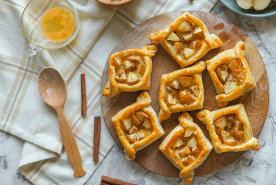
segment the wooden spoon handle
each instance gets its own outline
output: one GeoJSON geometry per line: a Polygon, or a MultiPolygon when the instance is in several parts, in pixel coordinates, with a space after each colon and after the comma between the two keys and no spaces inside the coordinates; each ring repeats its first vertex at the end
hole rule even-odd
{"type": "Polygon", "coordinates": [[[74,176],[76,177],[80,177],[84,175],[85,175],[86,171],[82,168],[82,160],[74,135],[72,131],[72,129],[67,120],[64,114],[63,109],[61,106],[59,107],[55,107],[56,110],[58,115],[59,121],[59,128],[64,146],[68,156],[70,164],[73,166],[74,170],[74,176]]]}

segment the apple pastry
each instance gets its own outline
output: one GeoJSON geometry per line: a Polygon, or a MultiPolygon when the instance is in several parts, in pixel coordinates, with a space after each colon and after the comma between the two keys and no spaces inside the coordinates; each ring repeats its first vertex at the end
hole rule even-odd
{"type": "Polygon", "coordinates": [[[247,115],[243,103],[235,105],[216,110],[211,112],[207,110],[203,110],[197,113],[197,118],[205,124],[206,124],[212,141],[214,146],[217,153],[228,152],[232,151],[233,152],[243,151],[251,149],[255,150],[259,150],[259,144],[257,139],[253,137],[252,131],[249,119],[247,115]]]}
{"type": "Polygon", "coordinates": [[[168,74],[162,75],[160,88],[159,95],[159,100],[161,109],[159,115],[159,120],[160,122],[170,118],[171,114],[176,112],[189,111],[197,109],[201,109],[203,107],[204,97],[204,91],[202,79],[202,72],[205,70],[206,66],[205,62],[201,61],[190,67],[181,69],[168,74]]]}
{"type": "Polygon", "coordinates": [[[180,125],[176,127],[172,130],[161,144],[159,148],[163,153],[172,163],[175,166],[181,171],[179,175],[184,181],[187,185],[192,181],[194,174],[195,176],[194,170],[202,164],[208,156],[211,151],[213,147],[211,143],[205,136],[199,126],[193,122],[193,118],[185,111],[179,118],[180,125]]]}
{"type": "Polygon", "coordinates": [[[147,45],[140,49],[128,49],[121,52],[114,53],[110,56],[109,73],[109,79],[103,92],[103,96],[109,97],[113,97],[117,95],[121,92],[129,92],[141,90],[149,90],[151,81],[152,62],[151,57],[153,57],[157,51],[157,47],[154,45],[147,45]]]}
{"type": "Polygon", "coordinates": [[[133,160],[136,155],[136,151],[140,150],[144,148],[165,134],[163,129],[158,120],[156,113],[150,105],[151,101],[151,97],[149,96],[148,92],[144,91],[137,98],[137,102],[136,102],[120,111],[113,117],[112,116],[112,121],[116,130],[120,140],[125,149],[124,153],[127,160],[133,160]]]}
{"type": "Polygon", "coordinates": [[[208,70],[218,94],[216,97],[216,101],[217,101],[220,108],[225,107],[229,101],[235,100],[243,95],[247,92],[251,91],[256,85],[255,81],[250,68],[247,61],[245,57],[245,46],[243,41],[239,41],[233,49],[227,50],[219,54],[210,60],[206,61],[207,65],[207,70],[208,70]]]}
{"type": "Polygon", "coordinates": [[[202,21],[186,12],[175,20],[163,30],[160,30],[150,35],[149,38],[152,42],[156,43],[160,43],[164,48],[178,63],[182,68],[192,64],[197,61],[205,55],[209,50],[217,48],[223,45],[222,41],[214,34],[209,34],[208,29],[202,21]]]}

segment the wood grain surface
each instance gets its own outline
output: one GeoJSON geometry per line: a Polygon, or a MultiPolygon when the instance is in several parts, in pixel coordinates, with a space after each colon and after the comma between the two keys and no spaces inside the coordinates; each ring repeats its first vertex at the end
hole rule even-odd
{"type": "MultiPolygon", "coordinates": [[[[265,121],[268,109],[269,96],[267,76],[263,60],[257,48],[247,34],[230,22],[216,15],[204,12],[196,11],[190,11],[188,12],[202,20],[206,25],[210,33],[213,33],[220,37],[224,45],[217,49],[209,51],[201,60],[205,61],[213,57],[222,51],[233,48],[238,41],[245,41],[247,58],[257,84],[257,87],[239,99],[232,102],[228,105],[232,105],[240,102],[244,103],[248,115],[252,126],[254,137],[257,137],[261,131],[265,121]]],[[[166,133],[163,137],[137,153],[135,161],[143,167],[156,173],[172,177],[178,177],[180,171],[171,164],[169,160],[159,151],[158,147],[171,130],[179,124],[178,119],[181,113],[173,114],[171,118],[161,123],[166,133]]],[[[150,34],[164,28],[176,18],[184,12],[172,12],[154,17],[142,23],[127,33],[120,41],[111,53],[117,52],[131,48],[142,48],[145,44],[152,44],[148,38],[150,34]]],[[[151,105],[158,115],[160,109],[158,97],[161,75],[180,69],[178,64],[163,48],[159,44],[157,54],[152,58],[153,64],[151,88],[149,92],[152,99],[151,105]]],[[[136,98],[142,91],[129,93],[122,93],[113,98],[101,97],[101,103],[103,115],[107,126],[112,136],[121,149],[123,148],[112,122],[111,119],[117,112],[136,101],[136,98]]],[[[209,156],[203,164],[195,170],[196,176],[205,175],[222,169],[234,162],[242,156],[245,152],[230,152],[218,154],[213,149],[209,156]]],[[[203,81],[205,92],[205,99],[203,109],[207,109],[211,111],[219,108],[215,99],[217,94],[207,69],[203,73],[203,81]]],[[[195,115],[199,110],[188,112],[194,117],[194,122],[198,124],[203,131],[205,135],[211,142],[206,126],[199,121],[195,115]]],[[[109,59],[108,59],[103,73],[101,86],[102,92],[109,77],[108,71],[109,59]]]]}

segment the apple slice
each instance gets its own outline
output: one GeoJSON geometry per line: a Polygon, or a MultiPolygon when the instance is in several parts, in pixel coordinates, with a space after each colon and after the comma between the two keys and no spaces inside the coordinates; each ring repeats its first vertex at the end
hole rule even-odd
{"type": "Polygon", "coordinates": [[[200,148],[198,147],[197,147],[193,149],[192,153],[196,159],[197,158],[198,158],[201,152],[200,148]]]}
{"type": "Polygon", "coordinates": [[[134,72],[129,72],[127,79],[127,83],[130,85],[134,85],[138,83],[140,81],[137,76],[134,72]]]}
{"type": "Polygon", "coordinates": [[[193,37],[193,34],[190,32],[186,32],[188,33],[183,33],[182,35],[185,42],[189,42],[192,41],[193,37]]]}
{"type": "Polygon", "coordinates": [[[195,157],[192,155],[187,156],[189,157],[184,158],[182,162],[184,166],[187,166],[191,164],[195,161],[195,157]]]}
{"type": "Polygon", "coordinates": [[[232,60],[231,61],[229,65],[230,70],[232,71],[232,75],[240,81],[240,83],[244,83],[246,77],[246,73],[245,75],[243,68],[241,64],[241,62],[237,61],[239,60],[234,59],[232,60]]]}
{"type": "Polygon", "coordinates": [[[229,136],[229,137],[225,143],[226,143],[226,145],[232,146],[236,146],[237,145],[237,141],[233,136],[229,136]]]}
{"type": "Polygon", "coordinates": [[[238,130],[243,131],[243,123],[239,120],[240,119],[236,116],[234,120],[235,128],[238,130]]]}
{"type": "Polygon", "coordinates": [[[224,143],[225,141],[225,144],[228,139],[230,135],[229,133],[224,130],[221,131],[221,136],[222,136],[224,143]]]}
{"type": "Polygon", "coordinates": [[[121,126],[123,130],[129,132],[133,124],[132,125],[131,119],[127,119],[123,120],[120,120],[121,126]]]}
{"type": "Polygon", "coordinates": [[[242,8],[245,9],[250,9],[252,7],[256,10],[262,10],[268,7],[271,1],[272,0],[236,0],[238,5],[242,8]]]}
{"type": "Polygon", "coordinates": [[[120,66],[118,71],[117,72],[115,77],[115,81],[119,83],[126,83],[127,81],[125,71],[126,70],[122,67],[124,66],[120,66]]]}
{"type": "Polygon", "coordinates": [[[137,55],[132,55],[128,57],[127,60],[131,60],[136,62],[140,62],[141,60],[141,56],[137,55]]]}
{"type": "Polygon", "coordinates": [[[176,49],[176,53],[177,55],[181,53],[181,51],[182,47],[181,42],[175,42],[176,49]]]}
{"type": "Polygon", "coordinates": [[[129,142],[131,144],[135,143],[136,141],[137,136],[136,138],[137,133],[133,133],[135,134],[127,135],[126,138],[129,142]]]}
{"type": "Polygon", "coordinates": [[[243,139],[243,131],[238,130],[238,129],[235,128],[229,133],[232,134],[236,139],[241,140],[243,139]]]}
{"type": "Polygon", "coordinates": [[[192,56],[195,52],[195,49],[185,48],[184,47],[183,54],[183,55],[186,60],[192,56]]]}
{"type": "Polygon", "coordinates": [[[205,38],[205,36],[201,28],[200,27],[196,27],[193,34],[196,39],[200,40],[204,40],[205,38]]]}
{"type": "Polygon", "coordinates": [[[227,127],[229,130],[231,129],[234,123],[234,115],[227,115],[226,117],[226,121],[227,127]]]}
{"type": "Polygon", "coordinates": [[[135,68],[135,64],[129,60],[125,60],[123,63],[124,66],[126,70],[130,70],[134,68],[135,68]]]}
{"type": "Polygon", "coordinates": [[[184,77],[179,77],[178,80],[182,86],[183,87],[185,88],[186,87],[190,86],[192,84],[193,80],[193,78],[188,76],[182,76],[184,77]]]}
{"type": "Polygon", "coordinates": [[[131,118],[132,122],[136,125],[142,124],[141,123],[141,121],[133,114],[132,113],[131,118]]]}
{"type": "Polygon", "coordinates": [[[187,146],[192,148],[192,149],[196,148],[198,144],[198,140],[196,136],[194,136],[187,142],[187,146]]]}
{"type": "Polygon", "coordinates": [[[138,128],[134,125],[133,124],[129,132],[131,135],[133,133],[137,133],[138,132],[138,128]]]}
{"type": "Polygon", "coordinates": [[[225,81],[229,74],[228,72],[228,68],[226,64],[223,64],[221,65],[216,69],[219,80],[223,83],[225,83],[225,81]]]}
{"type": "Polygon", "coordinates": [[[165,99],[165,102],[169,105],[175,105],[177,103],[175,98],[173,97],[171,93],[168,93],[165,99]]]}
{"type": "Polygon", "coordinates": [[[184,158],[191,154],[191,152],[190,148],[186,146],[187,147],[185,147],[181,149],[180,149],[178,154],[180,158],[184,158]]]}
{"type": "Polygon", "coordinates": [[[141,130],[137,133],[136,138],[137,136],[137,140],[139,140],[143,139],[148,136],[147,130],[146,132],[144,129],[139,129],[141,130]]]}
{"type": "Polygon", "coordinates": [[[216,126],[222,129],[224,129],[224,128],[226,125],[226,121],[225,117],[220,117],[222,118],[217,119],[214,124],[216,126]]]}
{"type": "Polygon", "coordinates": [[[176,89],[180,89],[180,83],[177,79],[173,81],[170,85],[172,88],[176,89]]]}
{"type": "Polygon", "coordinates": [[[147,129],[152,129],[152,127],[151,120],[148,118],[146,118],[143,123],[142,126],[147,129]]]}
{"type": "Polygon", "coordinates": [[[146,70],[146,66],[145,65],[141,65],[140,71],[138,72],[142,75],[140,76],[143,76],[146,70]]]}
{"type": "Polygon", "coordinates": [[[175,150],[175,149],[180,147],[185,144],[182,138],[181,137],[177,137],[173,143],[170,148],[173,150],[175,150]]]}
{"type": "Polygon", "coordinates": [[[239,81],[234,77],[233,76],[231,73],[227,78],[224,85],[224,90],[226,94],[228,94],[236,90],[240,85],[239,81]]]}
{"type": "Polygon", "coordinates": [[[194,29],[193,28],[190,23],[186,22],[188,21],[183,21],[183,22],[178,29],[179,32],[190,32],[194,29]]]}
{"type": "Polygon", "coordinates": [[[113,63],[111,63],[115,66],[120,66],[121,64],[121,58],[117,57],[114,57],[113,63]]]}
{"type": "Polygon", "coordinates": [[[188,127],[185,131],[184,137],[188,137],[192,135],[195,131],[195,129],[190,127],[188,127]]]}
{"type": "Polygon", "coordinates": [[[175,41],[176,42],[181,41],[177,35],[173,32],[168,36],[167,40],[170,41],[175,41]]]}
{"type": "Polygon", "coordinates": [[[135,114],[136,118],[141,122],[145,122],[144,121],[145,118],[149,118],[149,116],[146,112],[142,111],[137,111],[135,114]]]}
{"type": "Polygon", "coordinates": [[[199,95],[200,91],[198,86],[192,86],[191,88],[190,86],[191,93],[195,96],[197,97],[199,95]]]}
{"type": "Polygon", "coordinates": [[[195,40],[197,41],[194,41],[194,48],[195,50],[199,50],[201,48],[202,44],[203,43],[199,40],[195,40]]]}
{"type": "Polygon", "coordinates": [[[179,101],[181,104],[184,104],[188,105],[196,101],[196,97],[189,92],[187,92],[186,88],[184,91],[180,91],[179,95],[178,93],[179,101]]]}

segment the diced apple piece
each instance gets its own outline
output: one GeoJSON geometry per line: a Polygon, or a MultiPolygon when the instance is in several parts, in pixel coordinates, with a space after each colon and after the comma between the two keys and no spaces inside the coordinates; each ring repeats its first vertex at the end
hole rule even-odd
{"type": "Polygon", "coordinates": [[[238,88],[240,84],[238,80],[230,74],[227,78],[224,85],[224,90],[226,94],[228,94],[232,92],[238,88]]]}
{"type": "Polygon", "coordinates": [[[175,149],[180,147],[185,144],[182,138],[181,137],[177,137],[173,143],[170,148],[173,150],[175,150],[175,149]]]}
{"type": "Polygon", "coordinates": [[[181,41],[177,35],[173,32],[168,36],[167,40],[171,41],[175,41],[176,42],[181,41]]]}
{"type": "Polygon", "coordinates": [[[125,71],[123,67],[124,66],[120,66],[119,70],[117,72],[115,77],[115,81],[119,83],[126,83],[127,81],[125,71]]]}
{"type": "Polygon", "coordinates": [[[195,159],[193,155],[189,155],[188,157],[184,158],[182,162],[184,166],[187,166],[191,164],[195,161],[195,159]]]}
{"type": "Polygon", "coordinates": [[[196,101],[196,97],[189,92],[187,92],[186,88],[184,91],[180,91],[179,96],[178,94],[179,100],[179,102],[182,104],[186,104],[188,105],[196,101]]]}
{"type": "Polygon", "coordinates": [[[136,133],[129,135],[126,136],[127,141],[128,140],[130,144],[135,143],[136,139],[136,133]]]}
{"type": "Polygon", "coordinates": [[[128,132],[128,130],[129,132],[132,126],[132,124],[131,119],[126,119],[124,120],[120,120],[121,125],[123,130],[128,132]]]}
{"type": "Polygon", "coordinates": [[[135,114],[135,115],[140,122],[143,122],[145,118],[149,118],[149,116],[146,112],[142,111],[137,111],[135,114]]]}
{"type": "Polygon", "coordinates": [[[229,133],[232,134],[236,139],[241,140],[243,139],[243,131],[238,130],[235,128],[229,133]]]}
{"type": "Polygon", "coordinates": [[[188,127],[185,131],[184,137],[188,137],[192,135],[195,131],[195,129],[191,127],[188,127]]]}
{"type": "Polygon", "coordinates": [[[216,133],[218,136],[218,137],[222,144],[224,144],[224,142],[223,138],[221,134],[222,130],[221,128],[217,127],[216,129],[216,133]]]}
{"type": "Polygon", "coordinates": [[[228,71],[228,67],[224,64],[220,65],[217,69],[217,73],[218,77],[222,83],[225,83],[225,81],[229,74],[228,71]]]}
{"type": "Polygon", "coordinates": [[[133,114],[132,113],[131,118],[132,122],[136,125],[142,124],[141,123],[141,121],[133,114]]]}
{"type": "Polygon", "coordinates": [[[126,70],[130,70],[134,68],[135,68],[135,64],[129,60],[125,60],[123,63],[124,66],[126,70]]]}
{"type": "Polygon", "coordinates": [[[148,134],[145,130],[141,129],[140,130],[137,134],[137,140],[139,140],[143,139],[148,136],[148,134]]]}
{"type": "Polygon", "coordinates": [[[136,84],[140,81],[137,76],[134,72],[129,72],[127,80],[127,83],[130,85],[135,85],[136,84]]]}
{"type": "Polygon", "coordinates": [[[185,42],[189,42],[193,40],[193,34],[190,32],[186,33],[183,33],[182,35],[185,42]]]}
{"type": "Polygon", "coordinates": [[[180,82],[178,80],[174,80],[170,85],[172,88],[176,89],[180,89],[180,82]]]}
{"type": "Polygon", "coordinates": [[[193,49],[188,48],[184,48],[183,53],[184,58],[187,59],[191,57],[195,52],[195,50],[193,49]]]}
{"type": "Polygon", "coordinates": [[[113,61],[113,65],[116,66],[120,66],[121,64],[121,58],[117,57],[115,57],[113,61]]]}
{"type": "Polygon", "coordinates": [[[226,142],[228,139],[230,135],[229,133],[224,130],[221,131],[221,136],[223,137],[223,141],[226,142]]]}
{"type": "Polygon", "coordinates": [[[198,144],[198,140],[196,136],[194,136],[187,142],[187,146],[192,148],[196,148],[198,144]]]}
{"type": "Polygon", "coordinates": [[[197,97],[198,96],[200,91],[198,86],[192,86],[191,88],[190,86],[191,93],[195,96],[197,97]]]}
{"type": "Polygon", "coordinates": [[[234,123],[234,115],[227,115],[226,118],[226,122],[228,130],[229,129],[231,129],[234,123]]]}
{"type": "Polygon", "coordinates": [[[243,123],[239,120],[240,119],[236,116],[234,120],[235,128],[238,130],[243,131],[243,123]]]}
{"type": "Polygon", "coordinates": [[[152,127],[151,120],[148,118],[146,118],[143,123],[142,126],[147,129],[152,129],[152,127]]]}
{"type": "Polygon", "coordinates": [[[181,53],[181,51],[182,47],[181,42],[175,42],[176,48],[176,53],[177,55],[181,53]]]}
{"type": "Polygon", "coordinates": [[[134,125],[133,124],[129,132],[130,134],[138,132],[138,128],[134,125]]]}
{"type": "Polygon", "coordinates": [[[196,39],[203,40],[205,39],[205,36],[201,28],[200,27],[196,27],[194,31],[194,35],[196,39]]]}
{"type": "Polygon", "coordinates": [[[140,62],[141,58],[141,56],[137,55],[132,55],[128,57],[127,60],[132,60],[136,62],[140,62]]]}
{"type": "Polygon", "coordinates": [[[203,43],[199,40],[195,40],[197,41],[194,41],[194,49],[197,50],[201,48],[202,44],[203,43]]]}
{"type": "Polygon", "coordinates": [[[225,117],[220,117],[222,118],[217,119],[214,124],[216,126],[222,129],[224,129],[225,125],[226,127],[226,122],[225,117]]]}
{"type": "Polygon", "coordinates": [[[184,158],[191,154],[191,151],[189,147],[185,147],[181,149],[180,149],[178,154],[180,158],[184,158]]]}
{"type": "Polygon", "coordinates": [[[140,72],[141,76],[143,76],[146,70],[146,66],[145,65],[141,65],[140,72]]]}
{"type": "Polygon", "coordinates": [[[184,21],[180,26],[178,29],[179,32],[190,32],[194,29],[193,28],[190,23],[189,23],[186,21],[184,21]]]}
{"type": "Polygon", "coordinates": [[[197,147],[193,149],[192,154],[197,158],[198,158],[201,152],[200,148],[198,147],[197,147]]]}
{"type": "Polygon", "coordinates": [[[165,102],[170,105],[174,105],[178,102],[176,102],[176,98],[173,97],[171,93],[168,93],[165,99],[165,102]]]}
{"type": "Polygon", "coordinates": [[[230,70],[232,71],[232,75],[239,80],[240,83],[244,83],[244,82],[246,75],[244,71],[243,70],[243,66],[242,68],[241,62],[237,61],[239,60],[234,59],[232,60],[231,61],[229,65],[230,70]]]}
{"type": "Polygon", "coordinates": [[[193,81],[193,78],[188,76],[182,76],[184,77],[179,77],[178,80],[182,86],[183,87],[187,87],[191,85],[193,81]]]}
{"type": "Polygon", "coordinates": [[[225,143],[226,143],[226,145],[232,146],[236,146],[237,145],[237,141],[233,136],[229,136],[229,137],[225,143]]]}

